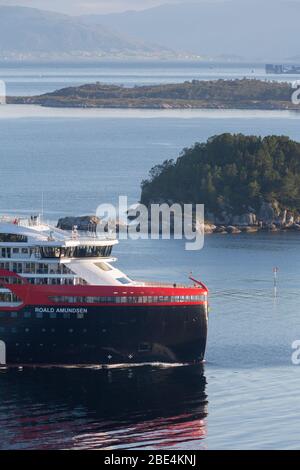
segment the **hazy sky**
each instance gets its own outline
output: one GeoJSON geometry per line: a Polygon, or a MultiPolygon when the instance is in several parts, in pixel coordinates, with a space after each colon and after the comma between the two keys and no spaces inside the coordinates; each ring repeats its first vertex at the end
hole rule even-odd
{"type": "MultiPolygon", "coordinates": [[[[18,5],[43,9],[76,15],[79,14],[102,13],[107,13],[119,11],[124,11],[132,9],[137,10],[145,9],[154,6],[160,5],[164,3],[181,3],[185,0],[14,0],[0,0],[0,5],[8,5],[6,6],[18,5]]],[[[203,1],[201,0],[192,0],[195,1],[203,1]]]]}
{"type": "MultiPolygon", "coordinates": [[[[6,5],[10,6],[14,5],[19,5],[44,9],[76,15],[80,14],[101,13],[106,13],[120,11],[124,11],[132,9],[139,10],[167,3],[186,3],[188,0],[5,0],[0,0],[0,5],[6,5]]],[[[189,0],[189,1],[194,3],[204,1],[229,1],[227,0],[189,0]]],[[[280,0],[285,2],[292,1],[300,1],[298,0],[280,0]]],[[[261,2],[268,1],[266,0],[261,0],[261,2]]]]}

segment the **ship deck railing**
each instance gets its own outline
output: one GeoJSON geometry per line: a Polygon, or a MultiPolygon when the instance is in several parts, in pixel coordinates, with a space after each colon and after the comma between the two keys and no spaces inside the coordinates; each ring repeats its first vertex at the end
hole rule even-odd
{"type": "Polygon", "coordinates": [[[173,282],[175,283],[159,282],[140,281],[136,281],[138,285],[142,285],[143,286],[148,287],[175,288],[191,288],[194,286],[190,285],[184,284],[173,282]]]}

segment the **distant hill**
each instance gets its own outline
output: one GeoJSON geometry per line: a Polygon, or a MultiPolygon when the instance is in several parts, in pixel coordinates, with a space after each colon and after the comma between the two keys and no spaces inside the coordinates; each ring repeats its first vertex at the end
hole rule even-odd
{"type": "Polygon", "coordinates": [[[85,21],[90,24],[95,24],[99,22],[119,32],[131,34],[145,41],[155,42],[178,51],[186,51],[206,57],[220,59],[268,60],[285,60],[299,57],[299,46],[296,34],[299,28],[300,6],[300,1],[266,0],[248,0],[206,1],[190,4],[188,0],[180,4],[170,4],[137,12],[132,11],[124,13],[84,17],[85,21]]]}
{"type": "Polygon", "coordinates": [[[157,46],[146,45],[143,41],[132,39],[127,34],[118,34],[109,30],[108,26],[86,24],[80,18],[31,8],[0,6],[0,58],[6,57],[11,58],[51,57],[55,58],[62,56],[92,57],[104,55],[135,55],[139,56],[163,53],[166,49],[161,49],[157,46]]]}

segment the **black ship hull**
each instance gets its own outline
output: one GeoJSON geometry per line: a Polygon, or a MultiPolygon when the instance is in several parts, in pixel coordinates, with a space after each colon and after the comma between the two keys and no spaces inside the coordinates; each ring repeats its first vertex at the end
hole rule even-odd
{"type": "Polygon", "coordinates": [[[112,306],[90,307],[29,306],[16,312],[8,311],[0,311],[0,364],[5,365],[96,365],[135,364],[159,362],[168,363],[199,363],[203,361],[205,352],[207,335],[207,305],[203,304],[195,305],[153,306],[112,306]]]}

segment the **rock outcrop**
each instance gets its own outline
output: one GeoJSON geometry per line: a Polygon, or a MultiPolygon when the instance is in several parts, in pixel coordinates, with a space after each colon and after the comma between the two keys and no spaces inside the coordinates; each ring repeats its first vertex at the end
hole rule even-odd
{"type": "Polygon", "coordinates": [[[254,233],[260,230],[263,230],[275,232],[279,230],[285,230],[289,229],[294,230],[300,230],[300,216],[294,214],[290,211],[284,208],[281,208],[277,201],[270,202],[262,201],[259,210],[255,211],[255,209],[251,207],[244,213],[240,215],[232,215],[229,208],[227,212],[223,207],[217,216],[211,212],[207,213],[206,218],[210,222],[206,222],[206,226],[209,226],[205,233],[211,233],[211,227],[215,224],[216,228],[212,230],[215,233],[228,233],[235,234],[243,232],[248,233],[254,233]]]}

